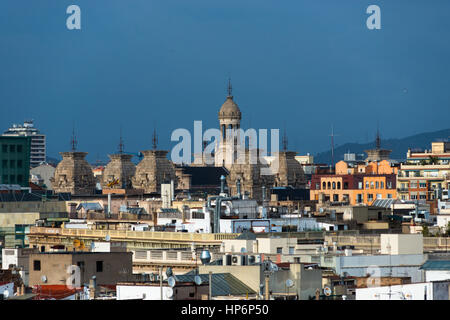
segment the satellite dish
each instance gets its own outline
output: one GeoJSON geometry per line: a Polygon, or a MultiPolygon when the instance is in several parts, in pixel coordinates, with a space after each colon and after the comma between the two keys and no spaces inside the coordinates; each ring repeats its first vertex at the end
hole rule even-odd
{"type": "Polygon", "coordinates": [[[110,238],[111,240],[109,233],[107,236],[106,234],[105,241],[110,241],[110,238]]]}
{"type": "Polygon", "coordinates": [[[294,283],[291,279],[287,279],[286,282],[286,286],[289,288],[293,287],[294,283]]]}
{"type": "Polygon", "coordinates": [[[170,267],[169,266],[166,270],[166,274],[169,279],[173,274],[172,268],[170,267]]]}
{"type": "Polygon", "coordinates": [[[242,247],[240,251],[242,253],[246,253],[247,251],[248,250],[244,247],[242,247]]]}
{"type": "Polygon", "coordinates": [[[46,281],[47,283],[47,278],[44,274],[41,278],[41,281],[45,283],[46,281]]]}
{"type": "Polygon", "coordinates": [[[325,295],[326,296],[330,296],[332,292],[330,287],[329,286],[325,286],[323,290],[325,295]]]}
{"type": "Polygon", "coordinates": [[[196,285],[200,285],[202,284],[202,280],[200,276],[198,275],[197,274],[194,278],[194,283],[195,281],[196,285]]]}
{"type": "Polygon", "coordinates": [[[173,297],[173,293],[174,293],[172,288],[167,288],[166,291],[166,297],[169,298],[173,297]]]}
{"type": "Polygon", "coordinates": [[[169,286],[172,288],[176,285],[176,281],[174,277],[172,276],[170,277],[169,277],[167,281],[169,286]]]}
{"type": "Polygon", "coordinates": [[[7,290],[6,289],[3,293],[4,298],[8,298],[9,296],[9,291],[7,290]]]}

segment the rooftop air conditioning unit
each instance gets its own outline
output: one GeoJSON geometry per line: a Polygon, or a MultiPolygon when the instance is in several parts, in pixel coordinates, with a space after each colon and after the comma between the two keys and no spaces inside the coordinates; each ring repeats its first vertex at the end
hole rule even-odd
{"type": "Polygon", "coordinates": [[[231,258],[231,265],[241,265],[240,262],[239,256],[237,255],[233,255],[231,258]]]}

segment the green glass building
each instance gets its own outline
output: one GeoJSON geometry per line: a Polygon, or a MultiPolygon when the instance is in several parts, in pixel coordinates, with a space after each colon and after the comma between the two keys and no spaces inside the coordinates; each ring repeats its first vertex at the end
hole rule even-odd
{"type": "Polygon", "coordinates": [[[29,187],[30,161],[31,137],[22,137],[0,136],[0,184],[16,184],[25,187],[29,187]]]}

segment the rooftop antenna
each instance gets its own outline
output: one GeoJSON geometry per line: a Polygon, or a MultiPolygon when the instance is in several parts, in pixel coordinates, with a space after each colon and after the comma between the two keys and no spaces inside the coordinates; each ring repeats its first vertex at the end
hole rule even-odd
{"type": "Polygon", "coordinates": [[[71,148],[72,152],[76,151],[77,145],[78,141],[77,143],[75,132],[75,125],[73,125],[73,129],[71,141],[71,148]]]}
{"type": "Polygon", "coordinates": [[[381,149],[381,140],[379,130],[379,123],[377,120],[377,128],[376,143],[376,148],[377,150],[381,149]]]}
{"type": "Polygon", "coordinates": [[[120,134],[119,147],[118,145],[119,149],[119,154],[123,154],[124,150],[124,145],[122,137],[122,129],[120,126],[120,134]]]}
{"type": "Polygon", "coordinates": [[[156,128],[154,128],[154,130],[152,140],[152,144],[153,150],[156,150],[157,148],[158,139],[157,138],[156,128]]]}
{"type": "Polygon", "coordinates": [[[334,153],[334,137],[337,136],[334,132],[334,127],[332,123],[331,128],[331,159],[331,167],[334,167],[335,162],[334,153]]]}
{"type": "Polygon", "coordinates": [[[229,77],[228,84],[227,93],[228,91],[228,98],[232,98],[233,97],[232,94],[232,90],[231,77],[229,77]]]}
{"type": "Polygon", "coordinates": [[[288,147],[288,140],[286,132],[286,128],[285,126],[284,131],[283,137],[282,139],[283,151],[287,151],[288,147]]]}

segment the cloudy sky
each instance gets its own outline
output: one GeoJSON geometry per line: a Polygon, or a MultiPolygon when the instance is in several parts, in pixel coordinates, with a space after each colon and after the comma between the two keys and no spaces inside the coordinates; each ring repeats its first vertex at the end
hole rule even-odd
{"type": "Polygon", "coordinates": [[[287,128],[290,148],[302,153],[315,153],[329,149],[330,126],[334,124],[337,144],[374,140],[378,120],[383,138],[403,137],[417,133],[448,128],[450,100],[450,20],[448,16],[450,2],[446,0],[404,0],[387,1],[285,0],[281,1],[257,0],[42,0],[38,1],[4,0],[0,2],[0,130],[6,130],[11,124],[34,118],[37,127],[48,135],[48,154],[57,158],[59,151],[67,151],[74,122],[80,150],[89,152],[89,160],[106,159],[106,155],[117,151],[120,127],[123,132],[126,151],[134,152],[151,148],[151,139],[154,126],[158,131],[160,147],[170,150],[176,143],[170,141],[171,132],[178,128],[193,129],[193,120],[203,120],[203,128],[217,127],[217,112],[225,99],[228,76],[232,78],[234,96],[243,114],[242,128],[287,128]],[[371,3],[381,7],[381,30],[368,30],[366,9],[371,3]],[[67,6],[75,4],[81,8],[81,30],[67,30],[67,6]]]}

